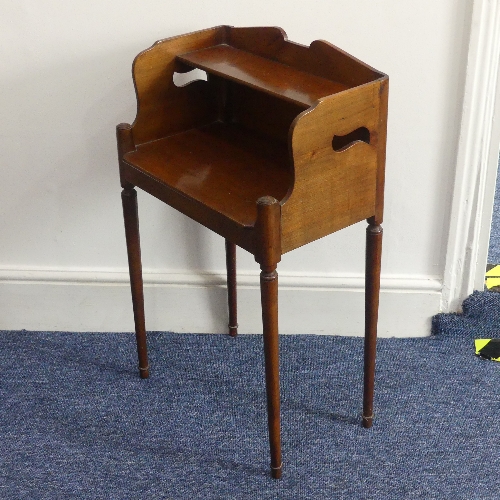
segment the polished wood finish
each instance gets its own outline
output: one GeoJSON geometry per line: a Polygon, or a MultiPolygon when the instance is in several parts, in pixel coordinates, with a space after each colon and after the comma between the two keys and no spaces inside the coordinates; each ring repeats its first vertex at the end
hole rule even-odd
{"type": "Polygon", "coordinates": [[[306,108],[314,104],[316,100],[321,98],[348,89],[346,85],[307,73],[269,59],[252,54],[225,44],[203,49],[179,56],[179,60],[195,68],[199,68],[208,72],[236,82],[302,106],[306,108]]]}
{"type": "Polygon", "coordinates": [[[371,67],[335,46],[323,40],[316,40],[307,46],[288,40],[285,31],[279,27],[239,28],[225,26],[226,36],[225,43],[237,48],[278,62],[305,72],[314,75],[336,82],[342,83],[350,87],[362,85],[377,79],[384,75],[371,67]]]}
{"type": "Polygon", "coordinates": [[[228,302],[229,320],[228,325],[229,335],[233,337],[237,335],[238,324],[237,323],[237,285],[236,262],[236,245],[227,239],[225,240],[226,252],[227,285],[228,295],[228,302]]]}
{"type": "Polygon", "coordinates": [[[365,428],[371,428],[373,420],[373,410],[375,367],[378,311],[379,301],[382,240],[383,231],[381,226],[373,221],[369,221],[366,238],[366,267],[365,276],[366,282],[365,289],[365,344],[364,367],[364,387],[362,423],[365,428]]]}
{"type": "Polygon", "coordinates": [[[378,145],[377,150],[377,161],[378,165],[377,169],[376,194],[376,200],[375,213],[373,217],[373,223],[377,224],[381,224],[383,220],[384,198],[385,174],[386,150],[388,103],[388,97],[389,81],[387,76],[380,82],[379,97],[379,111],[377,137],[377,141],[378,145]]]}
{"type": "Polygon", "coordinates": [[[290,177],[287,186],[291,185],[293,181],[293,170],[290,164],[288,138],[291,125],[294,120],[305,108],[289,101],[277,99],[269,94],[260,92],[255,89],[234,83],[230,83],[227,88],[231,98],[230,109],[230,119],[232,123],[238,124],[246,129],[271,139],[276,139],[280,147],[286,148],[286,163],[289,167],[290,177]]]}
{"type": "MultiPolygon", "coordinates": [[[[229,332],[236,335],[236,279],[235,244],[254,255],[261,268],[261,293],[272,476],[281,476],[277,295],[278,285],[276,267],[283,254],[364,219],[369,221],[367,241],[365,378],[363,425],[371,424],[379,284],[387,112],[388,77],[325,41],[317,40],[306,46],[291,42],[280,28],[239,28],[220,26],[159,41],[136,57],[132,66],[138,105],[137,117],[132,125],[120,124],[117,131],[121,185],[127,191],[139,187],[225,238],[228,282],[229,332]],[[173,82],[174,73],[186,73],[194,68],[204,70],[208,77],[179,87],[173,82]]],[[[130,267],[136,284],[140,261],[137,233],[131,233],[129,248],[130,267]]],[[[127,216],[131,225],[134,219],[133,209],[127,216]]],[[[143,336],[140,324],[135,329],[143,336]]]]}
{"type": "Polygon", "coordinates": [[[282,474],[281,445],[280,432],[280,399],[279,366],[278,310],[278,275],[276,269],[278,262],[281,258],[280,237],[280,206],[278,201],[270,196],[260,198],[257,202],[258,214],[256,229],[259,234],[260,245],[255,259],[260,263],[261,269],[260,279],[264,349],[268,420],[271,461],[271,473],[274,478],[280,478],[282,474]]]}
{"type": "Polygon", "coordinates": [[[137,201],[137,194],[135,189],[124,189],[122,192],[122,199],[129,267],[134,316],[137,347],[138,353],[140,378],[149,378],[149,371],[145,323],[142,271],[138,218],[137,201]]]}
{"type": "Polygon", "coordinates": [[[132,128],[134,140],[136,146],[196,127],[213,122],[217,117],[217,109],[210,94],[211,88],[202,81],[192,83],[184,87],[176,87],[173,83],[173,73],[191,70],[177,60],[177,55],[220,43],[223,34],[219,27],[195,33],[156,42],[153,46],[139,54],[135,59],[133,65],[133,75],[138,105],[137,115],[132,128]]]}
{"type": "Polygon", "coordinates": [[[374,215],[377,195],[378,147],[380,104],[379,96],[380,80],[324,99],[297,117],[291,128],[291,149],[294,161],[294,183],[283,205],[283,223],[282,242],[284,253],[374,215]],[[345,135],[360,127],[366,127],[370,133],[370,145],[363,141],[357,141],[339,151],[334,151],[332,142],[334,137],[345,135]]]}
{"type": "Polygon", "coordinates": [[[207,207],[242,226],[252,227],[255,223],[257,214],[256,199],[269,194],[279,199],[284,198],[291,180],[291,173],[288,167],[288,153],[285,145],[276,141],[271,141],[238,125],[217,122],[212,124],[139,146],[136,150],[124,155],[125,162],[139,171],[147,174],[164,187],[182,194],[184,198],[193,201],[193,205],[207,207]]]}

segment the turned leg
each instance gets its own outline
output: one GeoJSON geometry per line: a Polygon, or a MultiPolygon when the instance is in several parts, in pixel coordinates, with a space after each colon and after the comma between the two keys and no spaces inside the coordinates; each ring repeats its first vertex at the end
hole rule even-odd
{"type": "Polygon", "coordinates": [[[229,319],[228,328],[230,336],[235,337],[237,334],[238,323],[237,325],[237,294],[236,271],[236,245],[228,240],[225,240],[226,254],[227,282],[228,297],[229,319]]]}
{"type": "Polygon", "coordinates": [[[280,245],[280,205],[274,198],[265,197],[258,200],[258,217],[256,226],[259,236],[259,249],[256,258],[260,264],[261,270],[260,279],[263,331],[268,419],[268,425],[270,448],[272,477],[277,479],[281,477],[282,471],[280,425],[280,397],[279,364],[278,315],[278,275],[276,269],[281,256],[280,245]]]}
{"type": "Polygon", "coordinates": [[[373,420],[373,410],[375,367],[378,313],[380,285],[381,254],[382,250],[382,235],[383,231],[380,225],[370,219],[367,229],[366,249],[365,300],[365,340],[364,363],[364,383],[363,416],[362,420],[364,428],[371,428],[373,420]]]}
{"type": "Polygon", "coordinates": [[[140,378],[148,378],[149,372],[145,323],[143,287],[141,258],[139,232],[137,202],[137,194],[134,188],[122,190],[122,200],[125,228],[128,257],[131,288],[137,345],[139,364],[140,378]]]}

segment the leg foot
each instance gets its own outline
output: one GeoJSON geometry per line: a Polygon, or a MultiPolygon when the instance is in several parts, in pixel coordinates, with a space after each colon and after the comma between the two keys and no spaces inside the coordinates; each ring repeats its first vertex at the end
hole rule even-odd
{"type": "Polygon", "coordinates": [[[149,378],[149,364],[148,366],[144,368],[140,367],[139,366],[139,370],[140,378],[145,379],[149,378]]]}
{"type": "Polygon", "coordinates": [[[369,416],[365,416],[364,413],[362,419],[362,424],[364,428],[370,428],[372,427],[373,419],[373,415],[369,416]]]}
{"type": "Polygon", "coordinates": [[[271,474],[274,479],[280,479],[282,476],[282,466],[281,464],[278,468],[271,467],[271,474]]]}

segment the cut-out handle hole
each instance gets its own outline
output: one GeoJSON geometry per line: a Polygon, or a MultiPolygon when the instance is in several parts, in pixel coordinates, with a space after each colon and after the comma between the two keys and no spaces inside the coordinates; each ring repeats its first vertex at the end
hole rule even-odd
{"type": "Polygon", "coordinates": [[[207,82],[207,72],[197,68],[190,71],[183,73],[173,72],[173,80],[174,84],[178,87],[183,87],[195,81],[202,80],[207,82]]]}
{"type": "Polygon", "coordinates": [[[332,144],[333,150],[337,152],[343,151],[349,147],[353,144],[358,141],[362,141],[370,145],[370,134],[369,130],[365,127],[360,127],[347,134],[342,136],[336,135],[333,137],[332,144]]]}

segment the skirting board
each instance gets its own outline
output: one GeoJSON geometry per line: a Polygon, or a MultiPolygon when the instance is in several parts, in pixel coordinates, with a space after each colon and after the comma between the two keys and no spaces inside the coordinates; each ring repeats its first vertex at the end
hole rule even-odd
{"type": "MultiPolygon", "coordinates": [[[[133,319],[128,274],[125,270],[34,270],[2,269],[0,273],[0,330],[11,330],[114,332],[133,331],[133,319]]],[[[364,281],[362,276],[304,275],[280,273],[279,310],[280,334],[312,334],[363,335],[364,321],[364,281]]],[[[224,274],[153,272],[144,271],[144,286],[147,330],[200,333],[225,333],[227,324],[227,304],[224,274]]],[[[382,278],[379,323],[379,337],[413,337],[430,335],[430,318],[439,311],[441,296],[441,282],[433,277],[411,277],[394,276],[382,278]]],[[[240,333],[261,333],[261,314],[258,274],[238,274],[238,320],[240,333]]]]}

